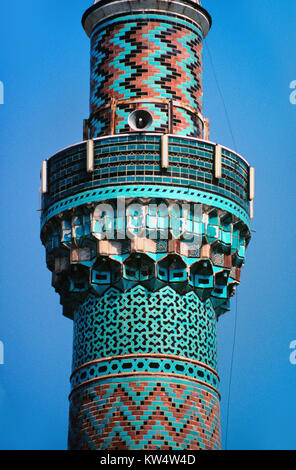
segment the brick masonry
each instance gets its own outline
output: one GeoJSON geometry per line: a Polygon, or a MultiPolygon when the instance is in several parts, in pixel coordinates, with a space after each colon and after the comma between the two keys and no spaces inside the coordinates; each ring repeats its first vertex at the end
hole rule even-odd
{"type": "Polygon", "coordinates": [[[69,448],[79,450],[146,450],[216,450],[220,448],[219,399],[217,394],[206,388],[192,382],[166,378],[154,378],[141,377],[135,378],[116,379],[99,382],[84,386],[72,393],[71,400],[69,440],[69,448]]]}
{"type": "Polygon", "coordinates": [[[141,286],[136,286],[124,294],[111,289],[99,297],[90,295],[76,311],[74,317],[73,370],[71,380],[69,449],[139,449],[215,449],[220,447],[218,376],[216,372],[216,315],[210,301],[201,302],[196,294],[181,295],[169,287],[151,293],[141,286]]]}
{"type": "MultiPolygon", "coordinates": [[[[139,107],[132,103],[121,103],[122,100],[145,99],[162,99],[167,101],[171,99],[181,103],[174,107],[173,128],[174,133],[182,135],[201,136],[201,125],[195,113],[202,112],[202,86],[201,82],[202,64],[201,54],[202,48],[202,35],[197,25],[179,17],[149,13],[144,15],[129,15],[113,19],[101,24],[94,30],[91,40],[91,58],[90,137],[96,137],[111,134],[111,99],[116,100],[117,105],[116,112],[115,133],[129,133],[128,117],[131,111],[139,107]]],[[[157,132],[168,132],[168,105],[164,103],[152,103],[141,104],[140,108],[148,110],[153,115],[153,124],[150,130],[157,132]]]]}
{"type": "Polygon", "coordinates": [[[84,122],[84,140],[100,137],[94,144],[94,169],[89,171],[89,146],[85,141],[61,151],[46,162],[42,176],[42,226],[41,238],[46,248],[47,267],[52,271],[52,284],[59,294],[64,315],[74,320],[73,362],[71,378],[69,448],[75,450],[181,450],[220,450],[220,398],[218,390],[216,326],[218,317],[229,310],[229,300],[238,284],[250,237],[249,224],[250,167],[241,156],[221,146],[221,179],[216,175],[217,145],[203,140],[202,91],[202,40],[211,25],[210,16],[196,3],[180,0],[176,2],[152,1],[144,12],[140,2],[117,2],[107,1],[95,3],[86,13],[84,25],[91,40],[91,69],[90,118],[84,122]],[[103,202],[115,206],[116,197],[124,197],[131,203],[141,201],[145,214],[142,225],[150,231],[156,226],[157,237],[153,240],[137,237],[131,243],[127,240],[104,241],[101,237],[100,221],[94,218],[96,204],[103,202]],[[180,225],[179,218],[148,210],[147,204],[172,201],[200,203],[202,219],[190,212],[182,213],[193,233],[200,237],[201,245],[192,249],[181,233],[176,240],[171,233],[180,225]],[[140,109],[150,112],[149,127],[130,127],[129,114],[140,109]],[[171,133],[168,140],[168,169],[162,166],[161,134],[171,133]],[[170,236],[162,240],[163,227],[169,228],[170,236]]]}

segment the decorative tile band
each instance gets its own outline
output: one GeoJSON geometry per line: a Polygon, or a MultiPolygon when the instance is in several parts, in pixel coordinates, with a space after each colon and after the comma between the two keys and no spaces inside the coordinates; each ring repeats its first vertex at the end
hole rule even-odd
{"type": "Polygon", "coordinates": [[[206,37],[212,24],[212,20],[209,14],[200,4],[200,0],[192,0],[194,1],[182,0],[171,1],[163,0],[147,0],[143,9],[143,0],[133,0],[133,2],[127,2],[124,0],[105,0],[100,2],[96,1],[94,5],[85,12],[82,19],[82,23],[87,35],[91,37],[93,31],[101,24],[111,19],[120,18],[123,16],[133,14],[134,16],[141,15],[145,12],[147,14],[165,15],[165,18],[176,18],[180,21],[185,20],[186,24],[190,24],[202,32],[203,37],[206,37]]]}
{"type": "Polygon", "coordinates": [[[195,380],[200,383],[205,383],[217,392],[217,387],[219,382],[219,378],[215,370],[203,364],[196,361],[191,361],[184,358],[178,358],[170,356],[148,355],[132,355],[122,357],[108,358],[91,362],[81,366],[71,375],[71,383],[72,389],[83,386],[86,382],[105,379],[108,376],[120,377],[124,375],[132,375],[149,373],[154,375],[181,376],[195,380]]]}
{"type": "MultiPolygon", "coordinates": [[[[123,187],[132,188],[134,192],[141,187],[141,197],[146,197],[150,195],[150,190],[163,193],[159,197],[169,197],[173,187],[173,198],[179,194],[190,195],[194,196],[199,190],[202,196],[198,202],[204,202],[213,205],[217,202],[226,200],[229,208],[240,206],[242,210],[248,217],[249,209],[248,193],[249,171],[249,166],[243,159],[233,152],[222,148],[222,177],[218,182],[214,176],[215,145],[199,140],[169,136],[169,167],[165,172],[161,169],[160,135],[136,135],[105,138],[94,141],[94,170],[91,174],[87,172],[86,143],[79,144],[59,152],[48,160],[48,192],[42,197],[43,217],[48,208],[67,198],[71,195],[70,202],[79,198],[78,193],[85,194],[95,194],[96,188],[112,187],[111,194],[106,193],[106,200],[114,194],[113,187],[118,185],[119,197],[123,187]],[[143,187],[147,187],[147,194],[143,193],[143,187]],[[208,201],[204,195],[210,193],[208,201]]],[[[225,204],[222,208],[228,210],[225,204]]]]}
{"type": "Polygon", "coordinates": [[[237,217],[249,227],[250,225],[250,220],[246,211],[236,204],[225,198],[214,194],[188,188],[179,188],[167,186],[147,185],[137,185],[131,186],[127,185],[122,187],[118,186],[114,186],[93,190],[89,190],[69,197],[51,206],[48,210],[44,211],[41,220],[41,228],[53,217],[63,212],[83,205],[89,203],[115,199],[119,197],[130,198],[144,197],[169,199],[183,201],[189,201],[203,204],[207,204],[220,209],[225,210],[237,217]]]}
{"type": "Polygon", "coordinates": [[[177,378],[153,377],[143,377],[139,376],[135,378],[123,377],[86,385],[80,388],[71,395],[70,410],[69,449],[86,450],[219,450],[221,446],[220,417],[220,407],[218,395],[209,388],[190,381],[177,378]]]}
{"type": "MultiPolygon", "coordinates": [[[[202,40],[202,34],[199,26],[194,22],[189,19],[184,19],[186,18],[167,12],[164,16],[157,12],[153,13],[154,12],[149,12],[149,19],[161,21],[165,21],[171,24],[177,23],[182,26],[186,26],[188,29],[192,29],[193,32],[199,35],[202,40]]],[[[137,15],[133,14],[124,16],[121,15],[110,20],[101,23],[93,30],[92,35],[93,35],[106,28],[107,26],[118,23],[121,23],[123,18],[126,21],[134,21],[138,18],[140,18],[147,21],[147,14],[139,14],[137,11],[137,15]]]]}

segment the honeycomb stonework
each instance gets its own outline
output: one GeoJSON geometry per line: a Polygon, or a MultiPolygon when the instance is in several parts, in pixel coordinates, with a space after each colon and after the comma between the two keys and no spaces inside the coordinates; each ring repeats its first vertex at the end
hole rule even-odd
{"type": "Polygon", "coordinates": [[[64,315],[73,321],[74,331],[70,402],[69,449],[100,450],[200,450],[216,450],[221,448],[219,378],[217,370],[217,320],[230,309],[230,300],[240,282],[247,247],[249,243],[254,194],[254,170],[237,152],[209,141],[209,121],[203,116],[202,97],[202,45],[211,25],[211,17],[196,0],[99,0],[83,15],[83,26],[91,41],[90,116],[84,121],[82,142],[63,149],[42,163],[41,238],[46,250],[46,263],[52,274],[52,285],[60,296],[64,315]]]}

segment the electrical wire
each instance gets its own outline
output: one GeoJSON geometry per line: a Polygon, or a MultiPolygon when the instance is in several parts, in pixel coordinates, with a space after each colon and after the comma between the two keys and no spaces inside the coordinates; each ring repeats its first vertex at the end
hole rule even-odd
{"type": "Polygon", "coordinates": [[[230,412],[231,390],[232,383],[233,369],[234,359],[236,340],[237,332],[238,310],[238,293],[236,293],[236,300],[235,321],[234,327],[233,342],[232,353],[231,357],[230,374],[229,382],[228,399],[227,410],[226,425],[225,446],[225,450],[228,450],[228,442],[229,420],[230,412]]]}
{"type": "Polygon", "coordinates": [[[206,48],[209,55],[211,65],[214,77],[220,97],[223,105],[226,118],[230,133],[231,137],[233,141],[234,148],[237,153],[237,148],[236,141],[231,124],[229,115],[224,98],[223,93],[218,80],[217,75],[212,57],[209,47],[206,41],[205,42],[206,48]]]}
{"type": "MultiPolygon", "coordinates": [[[[233,370],[234,360],[236,341],[237,332],[238,314],[238,293],[236,293],[236,304],[234,325],[233,342],[231,358],[230,371],[229,383],[227,408],[226,423],[225,446],[225,450],[229,449],[228,448],[229,422],[230,413],[231,391],[232,384],[233,370]]],[[[235,151],[238,152],[236,142],[229,115],[223,94],[222,90],[219,83],[212,56],[208,45],[206,41],[205,42],[206,47],[210,60],[210,62],[216,84],[223,106],[229,130],[233,143],[235,151]]]]}

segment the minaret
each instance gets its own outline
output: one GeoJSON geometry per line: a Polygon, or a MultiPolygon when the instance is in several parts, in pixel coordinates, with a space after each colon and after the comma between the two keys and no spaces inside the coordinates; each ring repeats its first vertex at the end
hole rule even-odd
{"type": "Polygon", "coordinates": [[[64,315],[74,321],[73,367],[71,379],[69,438],[69,449],[129,450],[160,449],[176,450],[221,449],[219,379],[217,371],[216,325],[219,317],[229,310],[229,300],[239,282],[249,240],[254,194],[254,169],[236,152],[209,140],[209,120],[204,118],[202,107],[202,45],[211,25],[211,18],[197,0],[99,0],[85,12],[82,22],[91,43],[90,117],[84,121],[83,141],[60,151],[42,164],[42,198],[41,239],[46,248],[47,267],[52,271],[52,284],[60,296],[64,315]]]}

